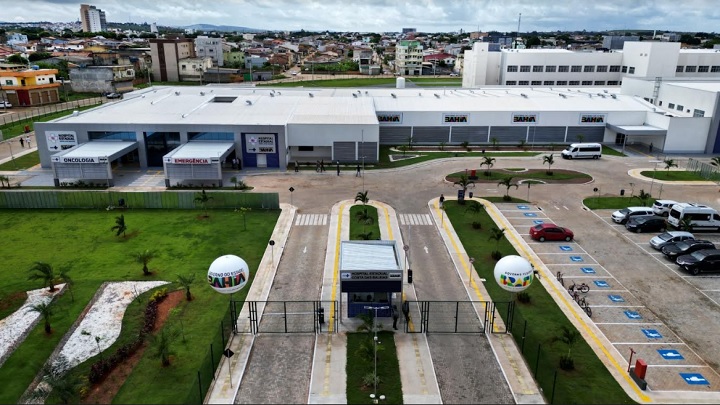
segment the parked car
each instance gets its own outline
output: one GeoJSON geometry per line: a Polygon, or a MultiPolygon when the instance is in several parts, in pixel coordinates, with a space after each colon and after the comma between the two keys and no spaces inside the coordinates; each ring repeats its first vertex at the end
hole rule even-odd
{"type": "Polygon", "coordinates": [[[695,239],[693,234],[685,231],[669,231],[654,237],[650,240],[650,244],[653,248],[657,250],[661,250],[667,244],[691,239],[695,239]]]}
{"type": "Polygon", "coordinates": [[[111,99],[120,99],[122,98],[122,94],[114,92],[109,92],[111,93],[106,93],[106,98],[111,99]]]}
{"type": "Polygon", "coordinates": [[[655,214],[667,217],[673,205],[677,204],[679,202],[672,200],[656,200],[653,205],[652,209],[655,214]]]}
{"type": "Polygon", "coordinates": [[[697,240],[691,239],[689,240],[681,241],[665,245],[661,250],[666,258],[674,262],[680,256],[690,254],[698,250],[711,249],[716,249],[716,246],[711,242],[707,240],[697,240]]]}
{"type": "Polygon", "coordinates": [[[574,233],[570,230],[551,223],[541,223],[530,228],[530,237],[541,242],[548,240],[553,241],[571,241],[574,237],[574,233]]]}
{"type": "Polygon", "coordinates": [[[612,213],[611,218],[615,223],[624,224],[627,222],[630,217],[638,215],[653,215],[652,209],[648,207],[628,207],[616,211],[612,213]]]}
{"type": "Polygon", "coordinates": [[[639,216],[633,216],[626,222],[625,227],[630,231],[638,233],[647,232],[656,232],[658,231],[663,232],[666,230],[667,226],[665,218],[661,216],[652,215],[650,216],[643,215],[639,216]]]}
{"type": "Polygon", "coordinates": [[[12,104],[10,102],[2,100],[0,100],[0,108],[12,108],[12,104]]]}
{"type": "Polygon", "coordinates": [[[676,263],[682,268],[694,275],[697,275],[701,272],[716,272],[720,271],[720,250],[716,249],[707,249],[703,250],[700,250],[687,255],[682,255],[677,258],[676,263]]]}
{"type": "Polygon", "coordinates": [[[452,77],[456,77],[460,75],[457,73],[450,73],[451,78],[452,77]]]}

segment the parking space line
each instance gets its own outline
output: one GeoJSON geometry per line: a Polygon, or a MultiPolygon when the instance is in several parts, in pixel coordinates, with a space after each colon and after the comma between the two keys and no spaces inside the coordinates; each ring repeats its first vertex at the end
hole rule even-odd
{"type": "Polygon", "coordinates": [[[662,323],[654,322],[595,322],[596,325],[657,325],[666,326],[662,323]]]}
{"type": "MultiPolygon", "coordinates": [[[[612,344],[617,345],[659,345],[663,346],[670,345],[686,345],[685,343],[679,342],[615,342],[612,344]]],[[[649,363],[648,366],[650,366],[649,363]]]]}

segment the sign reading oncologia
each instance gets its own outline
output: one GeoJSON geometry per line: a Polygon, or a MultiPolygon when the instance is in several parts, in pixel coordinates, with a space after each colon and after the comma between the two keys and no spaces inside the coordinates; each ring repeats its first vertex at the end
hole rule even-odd
{"type": "Polygon", "coordinates": [[[99,157],[61,157],[53,156],[51,161],[58,163],[99,163],[99,157]]]}
{"type": "Polygon", "coordinates": [[[604,125],[606,121],[606,114],[580,114],[580,124],[587,125],[604,125]]]}
{"type": "Polygon", "coordinates": [[[443,114],[443,123],[446,124],[465,124],[469,123],[469,116],[465,114],[443,114]]]}
{"type": "Polygon", "coordinates": [[[377,118],[379,123],[382,124],[401,124],[402,122],[402,113],[385,113],[381,114],[377,114],[377,118]]]}
{"type": "Polygon", "coordinates": [[[175,164],[198,164],[207,165],[211,164],[211,162],[209,158],[172,158],[172,163],[175,164]]]}

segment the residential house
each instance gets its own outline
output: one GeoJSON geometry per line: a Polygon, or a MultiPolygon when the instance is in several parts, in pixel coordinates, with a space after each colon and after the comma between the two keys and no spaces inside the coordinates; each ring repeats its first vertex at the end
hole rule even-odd
{"type": "Polygon", "coordinates": [[[198,36],[195,40],[195,48],[197,57],[200,58],[210,57],[215,65],[220,67],[224,66],[223,51],[223,42],[222,38],[212,38],[205,36],[198,36]]]}
{"type": "Polygon", "coordinates": [[[7,36],[7,40],[6,43],[11,46],[17,43],[26,43],[29,41],[27,35],[19,33],[12,33],[7,36]]]}
{"type": "Polygon", "coordinates": [[[199,81],[202,85],[204,73],[213,67],[213,63],[211,57],[205,57],[201,58],[197,57],[181,59],[178,63],[177,71],[179,72],[179,77],[180,81],[199,81]]]}
{"type": "Polygon", "coordinates": [[[2,88],[2,98],[17,106],[36,106],[59,102],[59,91],[60,83],[55,79],[59,70],[53,69],[30,69],[19,71],[0,71],[0,84],[2,88]]]}

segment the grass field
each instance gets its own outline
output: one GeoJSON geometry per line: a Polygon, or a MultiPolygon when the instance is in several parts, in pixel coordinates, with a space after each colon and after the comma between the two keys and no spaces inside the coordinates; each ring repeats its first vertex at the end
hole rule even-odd
{"type": "Polygon", "coordinates": [[[666,181],[712,181],[712,179],[707,179],[702,177],[699,172],[681,171],[676,171],[658,170],[656,171],[642,171],[640,174],[645,177],[657,180],[666,181]]]}
{"type": "MultiPolygon", "coordinates": [[[[41,322],[0,368],[0,378],[3,388],[0,392],[0,403],[16,403],[58,343],[104,281],[147,280],[175,281],[178,274],[195,274],[195,283],[192,289],[195,300],[182,306],[186,342],[176,342],[174,361],[170,367],[162,368],[159,361],[146,355],[133,371],[115,401],[122,403],[184,403],[191,389],[197,390],[195,383],[197,372],[228,305],[228,297],[214,291],[205,282],[207,270],[214,259],[224,254],[233,254],[245,259],[251,271],[251,283],[280,212],[255,210],[247,214],[247,232],[240,214],[229,210],[210,211],[209,218],[201,218],[199,210],[136,210],[123,213],[128,228],[126,237],[118,237],[111,230],[120,211],[5,210],[0,212],[0,227],[3,231],[3,243],[17,248],[3,250],[3,266],[5,271],[0,272],[0,297],[9,297],[16,293],[43,287],[38,281],[28,281],[29,269],[35,261],[50,263],[56,270],[68,265],[75,284],[73,288],[74,300],[67,293],[56,300],[56,313],[52,320],[53,334],[46,336],[41,322]],[[141,264],[134,263],[133,253],[147,249],[155,250],[156,256],[149,264],[152,276],[143,276],[141,264]]],[[[242,291],[234,295],[235,299],[243,300],[249,288],[249,283],[242,291]]],[[[171,321],[166,327],[174,327],[171,321]]],[[[179,287],[171,285],[171,290],[179,287]]]]}
{"type": "Polygon", "coordinates": [[[38,150],[32,152],[22,156],[14,158],[7,162],[0,164],[0,171],[8,171],[25,170],[30,168],[40,163],[38,150]]]}
{"type": "Polygon", "coordinates": [[[620,209],[631,206],[651,206],[655,199],[650,198],[644,203],[636,196],[623,196],[621,197],[589,197],[583,200],[583,204],[587,206],[590,209],[620,209]]]}
{"type": "MultiPolygon", "coordinates": [[[[581,180],[588,181],[592,180],[592,176],[579,172],[563,172],[553,171],[551,175],[547,173],[547,169],[531,172],[519,172],[515,173],[506,171],[494,170],[490,170],[490,176],[485,176],[485,170],[478,168],[476,173],[480,181],[484,180],[499,181],[508,177],[512,177],[515,181],[528,179],[549,181],[553,180],[557,181],[562,180],[581,180]]],[[[465,174],[464,170],[463,172],[457,172],[447,175],[448,182],[458,180],[461,175],[465,174]]]]}

